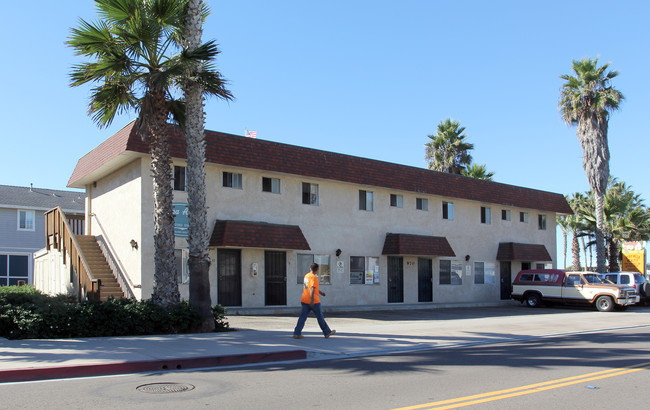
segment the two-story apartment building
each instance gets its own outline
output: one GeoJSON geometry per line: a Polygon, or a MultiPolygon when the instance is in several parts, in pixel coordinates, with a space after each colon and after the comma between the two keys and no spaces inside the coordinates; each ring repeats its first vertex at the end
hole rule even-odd
{"type": "Polygon", "coordinates": [[[53,190],[41,188],[0,185],[0,286],[7,286],[33,283],[33,264],[34,254],[45,247],[44,212],[58,206],[69,216],[84,214],[84,193],[76,191],[53,190]]]}
{"type": "MultiPolygon", "coordinates": [[[[555,216],[572,212],[563,195],[358,157],[215,132],[206,131],[206,181],[212,264],[210,278],[212,301],[227,306],[255,307],[278,306],[298,306],[303,277],[312,261],[320,264],[321,287],[327,294],[327,306],[373,305],[408,303],[490,302],[509,298],[511,279],[522,267],[555,266],[556,243],[555,216]]],[[[153,286],[153,199],[148,147],[136,136],[131,123],[79,160],[68,186],[86,189],[86,233],[107,239],[127,279],[130,292],[138,298],[150,298],[153,286]]],[[[185,141],[178,130],[173,131],[170,143],[173,162],[178,272],[181,294],[187,298],[186,243],[185,141]]]]}

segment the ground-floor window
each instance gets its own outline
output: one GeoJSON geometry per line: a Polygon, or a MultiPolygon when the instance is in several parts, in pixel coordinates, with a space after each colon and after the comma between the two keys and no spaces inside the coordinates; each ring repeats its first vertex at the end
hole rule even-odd
{"type": "Polygon", "coordinates": [[[444,260],[440,260],[439,282],[442,286],[443,284],[456,285],[462,285],[462,281],[463,265],[461,261],[444,260]]]}
{"type": "Polygon", "coordinates": [[[22,255],[0,254],[0,286],[14,286],[20,283],[28,283],[29,277],[29,255],[22,255]]]}
{"type": "Polygon", "coordinates": [[[310,272],[311,263],[317,263],[319,266],[319,270],[318,274],[319,284],[331,284],[330,263],[330,255],[300,254],[298,254],[297,275],[297,284],[303,284],[304,275],[310,272]]]}
{"type": "Polygon", "coordinates": [[[379,274],[379,257],[351,256],[350,259],[350,284],[379,284],[380,277],[379,274]]]}
{"type": "Polygon", "coordinates": [[[495,263],[487,262],[474,262],[474,284],[495,284],[495,273],[496,267],[495,263]]]}

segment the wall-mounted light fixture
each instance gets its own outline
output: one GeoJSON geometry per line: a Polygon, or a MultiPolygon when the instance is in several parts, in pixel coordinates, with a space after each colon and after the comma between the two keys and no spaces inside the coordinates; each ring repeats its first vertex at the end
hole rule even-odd
{"type": "Polygon", "coordinates": [[[138,248],[138,244],[133,238],[130,242],[130,244],[132,248],[137,250],[138,248]]]}
{"type": "Polygon", "coordinates": [[[466,255],[465,258],[466,261],[469,261],[470,259],[470,255],[466,255]]]}
{"type": "Polygon", "coordinates": [[[341,249],[337,249],[335,252],[337,259],[341,254],[342,253],[341,249]]]}

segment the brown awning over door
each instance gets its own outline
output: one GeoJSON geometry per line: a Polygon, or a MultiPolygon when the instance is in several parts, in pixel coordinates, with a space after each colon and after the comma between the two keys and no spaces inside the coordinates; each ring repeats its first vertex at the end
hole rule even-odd
{"type": "Polygon", "coordinates": [[[500,243],[498,249],[496,259],[500,261],[510,261],[514,260],[527,261],[553,261],[545,246],[541,244],[526,244],[509,242],[507,243],[500,243]]]}
{"type": "Polygon", "coordinates": [[[425,236],[421,235],[401,234],[387,233],[382,253],[384,255],[410,255],[433,256],[448,256],[452,257],[456,256],[453,250],[445,237],[425,236]]]}
{"type": "Polygon", "coordinates": [[[210,241],[210,246],[215,247],[230,247],[253,248],[300,250],[309,250],[311,249],[299,226],[293,225],[284,225],[250,221],[238,221],[229,220],[225,221],[216,221],[214,229],[210,241]]]}

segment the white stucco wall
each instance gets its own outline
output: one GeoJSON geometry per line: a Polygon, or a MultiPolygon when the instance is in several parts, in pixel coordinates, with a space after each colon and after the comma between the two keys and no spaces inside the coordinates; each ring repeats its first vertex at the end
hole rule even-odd
{"type": "MultiPolygon", "coordinates": [[[[444,303],[479,301],[496,301],[500,299],[499,264],[496,258],[499,242],[510,242],[544,244],[556,264],[555,214],[551,213],[401,191],[245,169],[206,164],[207,180],[208,224],[211,230],[217,220],[246,220],[299,226],[311,247],[310,251],[287,250],[287,306],[298,306],[301,288],[296,280],[307,272],[297,272],[297,254],[330,255],[331,284],[320,285],[327,295],[323,302],[328,305],[377,305],[387,303],[387,257],[381,255],[387,233],[445,236],[456,254],[455,258],[433,258],[433,303],[444,303]],[[379,257],[381,283],[372,285],[350,284],[350,256],[379,257]],[[439,259],[451,259],[463,262],[462,285],[439,285],[439,259]],[[494,263],[495,279],[493,284],[474,284],[474,262],[494,263]],[[302,205],[302,182],[317,183],[319,187],[319,205],[302,205]],[[243,174],[242,189],[222,187],[223,171],[243,174]],[[374,192],[373,211],[359,211],[359,188],[374,192]],[[262,192],[262,176],[281,179],[281,194],[262,192]],[[454,220],[442,220],[442,201],[454,202],[454,220]],[[480,206],[491,207],[491,224],[480,224],[480,206]],[[403,195],[403,208],[390,207],[390,194],[403,195]],[[416,210],[416,198],[427,198],[429,211],[416,210]],[[344,261],[344,273],[337,273],[335,249],[343,250],[338,260],[344,261]],[[537,224],[538,213],[546,215],[547,230],[539,230],[537,224]],[[511,210],[511,221],[501,221],[501,209],[511,210]],[[529,223],[519,223],[519,211],[529,212],[529,223]]],[[[152,186],[148,158],[142,157],[99,181],[96,187],[89,187],[92,209],[97,216],[132,281],[142,286],[138,297],[149,298],[152,292],[153,272],[153,217],[152,186]],[[139,249],[133,250],[129,243],[132,238],[138,242],[139,249]]],[[[264,249],[242,249],[242,307],[263,307],[265,303],[264,249]],[[252,277],[250,272],[253,262],[259,265],[259,276],[252,277]]],[[[404,303],[418,303],[418,256],[404,256],[404,303]]],[[[211,293],[213,304],[218,302],[216,249],[212,249],[210,275],[211,293]]],[[[187,202],[187,192],[174,191],[174,202],[187,202]]],[[[188,247],[185,238],[176,238],[176,248],[181,249],[188,247]]],[[[512,261],[512,277],[520,270],[521,261],[512,261]]],[[[181,297],[188,297],[188,286],[180,284],[181,297]]],[[[93,222],[91,229],[93,236],[102,234],[93,222]]],[[[173,164],[184,166],[185,162],[177,160],[173,164]]]]}

